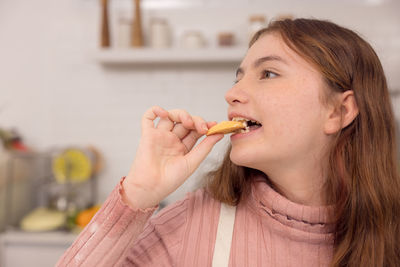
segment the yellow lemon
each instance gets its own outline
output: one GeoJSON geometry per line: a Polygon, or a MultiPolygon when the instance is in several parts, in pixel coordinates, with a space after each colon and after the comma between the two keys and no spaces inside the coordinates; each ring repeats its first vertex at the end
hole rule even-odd
{"type": "Polygon", "coordinates": [[[59,183],[65,183],[68,179],[72,182],[82,182],[90,178],[92,174],[92,163],[90,158],[82,150],[76,149],[67,149],[65,152],[59,155],[54,159],[52,164],[54,176],[59,183]]]}

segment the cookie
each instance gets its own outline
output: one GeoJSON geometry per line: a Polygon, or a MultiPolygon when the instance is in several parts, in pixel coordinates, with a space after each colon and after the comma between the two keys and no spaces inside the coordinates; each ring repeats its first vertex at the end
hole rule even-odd
{"type": "Polygon", "coordinates": [[[240,129],[244,129],[246,127],[244,123],[243,122],[235,121],[222,121],[209,129],[206,135],[221,134],[225,134],[232,133],[240,129]]]}

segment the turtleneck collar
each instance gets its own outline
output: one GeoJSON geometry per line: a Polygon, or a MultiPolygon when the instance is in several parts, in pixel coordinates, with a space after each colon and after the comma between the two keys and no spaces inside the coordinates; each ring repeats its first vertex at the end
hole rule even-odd
{"type": "Polygon", "coordinates": [[[335,228],[330,215],[333,214],[333,206],[308,206],[299,204],[291,201],[281,195],[272,188],[268,184],[264,177],[257,177],[252,181],[251,192],[251,196],[248,201],[255,211],[262,216],[267,216],[284,225],[291,228],[306,232],[318,234],[325,234],[332,233],[335,228]]]}

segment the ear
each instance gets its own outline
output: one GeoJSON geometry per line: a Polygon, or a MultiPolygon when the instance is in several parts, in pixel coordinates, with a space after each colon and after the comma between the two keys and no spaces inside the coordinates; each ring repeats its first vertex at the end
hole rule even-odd
{"type": "Polygon", "coordinates": [[[355,119],[359,112],[357,104],[354,96],[354,92],[351,90],[349,90],[339,94],[337,101],[337,105],[331,107],[328,112],[328,118],[324,126],[324,130],[325,134],[330,135],[336,133],[350,124],[355,119]]]}

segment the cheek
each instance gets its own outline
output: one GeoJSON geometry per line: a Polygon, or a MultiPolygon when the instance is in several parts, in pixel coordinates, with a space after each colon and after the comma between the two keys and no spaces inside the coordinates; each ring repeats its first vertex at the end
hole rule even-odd
{"type": "MultiPolygon", "coordinates": [[[[317,128],[321,126],[322,118],[321,114],[322,108],[319,97],[318,87],[314,87],[310,84],[308,87],[302,86],[293,86],[291,90],[286,90],[279,95],[270,98],[269,105],[265,105],[265,119],[271,127],[271,130],[276,137],[291,138],[290,140],[296,140],[298,136],[308,132],[317,130],[317,128]]],[[[308,84],[303,81],[297,84],[308,84]]]]}

